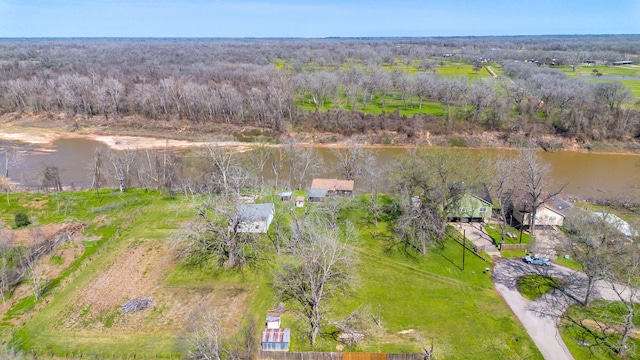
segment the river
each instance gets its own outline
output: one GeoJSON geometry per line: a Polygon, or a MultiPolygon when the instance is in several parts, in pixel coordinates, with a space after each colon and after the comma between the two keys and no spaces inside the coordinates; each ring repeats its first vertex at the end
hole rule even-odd
{"type": "MultiPolygon", "coordinates": [[[[551,181],[556,184],[568,183],[563,195],[583,198],[610,199],[637,199],[640,192],[640,156],[624,154],[603,154],[568,152],[543,153],[541,157],[551,165],[551,181]]],[[[62,138],[45,147],[37,147],[28,151],[24,145],[14,145],[23,149],[16,163],[9,171],[11,180],[32,187],[38,185],[38,173],[44,164],[56,166],[61,170],[60,179],[65,186],[73,185],[78,188],[86,188],[90,182],[89,165],[92,161],[94,150],[99,149],[105,152],[109,149],[101,142],[80,138],[62,138]]],[[[405,149],[395,148],[380,148],[375,150],[378,163],[393,162],[397,155],[404,153],[405,149]]],[[[336,160],[328,148],[320,147],[318,149],[325,162],[324,167],[327,171],[327,176],[335,176],[336,160]]],[[[512,150],[486,150],[491,153],[498,154],[502,153],[515,154],[512,150]]],[[[0,154],[0,169],[4,169],[5,154],[0,154]]],[[[462,149],[459,151],[480,151],[462,149]]],[[[108,161],[104,157],[105,167],[108,161]]],[[[269,179],[270,173],[264,174],[269,179]]]]}

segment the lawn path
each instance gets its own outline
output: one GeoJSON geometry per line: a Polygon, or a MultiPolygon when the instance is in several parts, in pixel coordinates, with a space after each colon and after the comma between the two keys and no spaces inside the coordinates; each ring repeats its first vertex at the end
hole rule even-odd
{"type": "Polygon", "coordinates": [[[412,266],[398,261],[392,260],[387,257],[370,253],[363,250],[358,249],[356,250],[360,255],[368,257],[393,268],[412,272],[420,275],[426,278],[444,283],[444,284],[455,285],[461,288],[474,288],[478,290],[487,290],[484,287],[472,284],[452,278],[441,275],[435,274],[426,270],[421,269],[418,267],[412,266]]]}

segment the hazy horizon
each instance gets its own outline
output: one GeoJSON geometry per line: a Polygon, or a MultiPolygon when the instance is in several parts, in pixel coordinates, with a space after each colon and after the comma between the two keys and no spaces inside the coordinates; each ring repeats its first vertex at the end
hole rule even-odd
{"type": "Polygon", "coordinates": [[[379,0],[351,1],[326,0],[320,3],[306,0],[235,1],[223,0],[157,0],[91,0],[0,0],[0,38],[290,38],[328,38],[445,37],[603,35],[634,35],[640,33],[640,2],[633,0],[623,0],[610,4],[589,0],[580,1],[574,0],[559,1],[543,0],[532,3],[498,0],[480,4],[471,0],[459,0],[453,4],[440,1],[403,0],[392,2],[379,0]]]}

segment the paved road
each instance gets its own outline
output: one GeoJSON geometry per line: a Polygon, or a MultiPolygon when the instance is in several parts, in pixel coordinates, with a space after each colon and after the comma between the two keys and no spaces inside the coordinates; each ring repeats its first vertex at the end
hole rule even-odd
{"type": "MultiPolygon", "coordinates": [[[[557,326],[560,317],[572,303],[584,300],[587,279],[585,275],[567,268],[553,264],[552,266],[538,266],[527,264],[519,260],[502,260],[497,263],[492,277],[497,290],[518,318],[539,348],[545,359],[562,360],[573,358],[560,336],[557,326]],[[517,278],[528,274],[538,274],[551,276],[565,280],[566,284],[562,289],[551,291],[535,301],[530,301],[523,298],[517,287],[517,278]]],[[[599,280],[594,286],[592,298],[619,301],[620,299],[610,284],[599,280]]],[[[632,294],[626,289],[622,291],[623,287],[616,285],[623,297],[627,298],[632,294]]],[[[640,302],[640,290],[633,293],[635,302],[640,302]]]]}
{"type": "MultiPolygon", "coordinates": [[[[525,263],[519,260],[505,260],[497,263],[494,269],[493,279],[496,289],[523,325],[541,352],[545,359],[562,360],[569,360],[573,358],[558,332],[557,323],[558,317],[573,300],[567,301],[567,296],[563,294],[556,294],[557,299],[551,298],[550,293],[535,301],[526,300],[520,293],[517,286],[517,279],[523,275],[539,272],[539,268],[525,263]]],[[[558,270],[554,265],[545,269],[551,275],[558,270]]]]}

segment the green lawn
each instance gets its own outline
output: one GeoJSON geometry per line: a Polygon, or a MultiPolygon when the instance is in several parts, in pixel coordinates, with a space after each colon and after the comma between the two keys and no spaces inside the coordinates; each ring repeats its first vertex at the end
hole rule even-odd
{"type": "Polygon", "coordinates": [[[568,76],[577,77],[581,76],[586,75],[590,76],[595,74],[593,70],[595,69],[604,76],[640,76],[640,67],[634,65],[616,66],[611,66],[599,65],[595,66],[592,64],[581,64],[575,68],[575,72],[570,66],[564,66],[556,67],[566,73],[568,76]]]}
{"type": "Polygon", "coordinates": [[[535,300],[549,292],[560,287],[563,281],[560,279],[553,277],[535,274],[522,276],[518,280],[518,287],[523,297],[529,300],[535,300]]]}
{"type": "MultiPolygon", "coordinates": [[[[520,230],[514,227],[508,227],[506,232],[515,235],[514,237],[505,236],[505,244],[518,244],[520,243],[527,244],[531,243],[530,233],[526,232],[520,232],[520,230]]],[[[499,225],[494,223],[485,225],[485,229],[488,235],[493,239],[495,243],[500,243],[502,240],[502,234],[499,225]]]]}
{"type": "MultiPolygon", "coordinates": [[[[15,307],[3,325],[5,342],[9,335],[26,350],[42,354],[118,357],[136,355],[136,358],[175,357],[184,350],[178,346],[183,327],[180,323],[162,322],[166,314],[176,311],[180,302],[199,296],[240,299],[234,305],[242,316],[233,323],[244,322],[250,313],[259,325],[268,309],[276,303],[270,284],[270,277],[279,261],[265,238],[266,257],[241,273],[207,267],[194,267],[173,263],[152,295],[157,303],[146,313],[139,313],[137,323],[114,306],[90,317],[91,306],[77,310],[84,290],[94,285],[101,275],[119,267],[119,259],[129,253],[143,251],[151,257],[156,249],[164,248],[182,222],[190,219],[193,213],[190,203],[181,197],[167,197],[160,193],[134,189],[123,195],[104,190],[102,202],[91,192],[66,193],[55,195],[30,195],[12,198],[16,204],[0,210],[3,219],[18,209],[24,209],[46,221],[75,221],[79,219],[92,223],[85,234],[101,236],[99,241],[84,242],[88,249],[57,281],[44,302],[37,303],[31,296],[15,307]],[[11,326],[7,321],[27,313],[26,322],[11,326]],[[79,316],[74,324],[67,320],[79,316]],[[100,222],[90,222],[95,218],[102,218],[100,222]],[[175,299],[175,304],[165,299],[175,299]]],[[[352,249],[358,256],[357,281],[349,292],[328,302],[327,317],[335,320],[357,309],[369,309],[371,314],[380,315],[381,327],[373,326],[367,340],[350,350],[380,352],[418,352],[433,338],[438,359],[458,359],[515,358],[542,359],[541,355],[520,324],[494,291],[489,274],[483,271],[492,265],[468,253],[462,270],[461,246],[450,239],[431,248],[425,257],[388,247],[392,236],[389,214],[382,217],[374,238],[371,216],[362,205],[362,199],[355,199],[338,219],[352,221],[360,235],[359,243],[352,249]]],[[[310,350],[303,336],[304,323],[290,311],[283,316],[283,324],[293,330],[292,350],[310,350]]],[[[327,326],[316,350],[334,351],[337,342],[327,326]]],[[[273,197],[278,212],[291,205],[273,197]]],[[[384,196],[382,202],[389,203],[394,200],[384,196]]],[[[255,338],[262,329],[258,326],[255,338]]]]}

